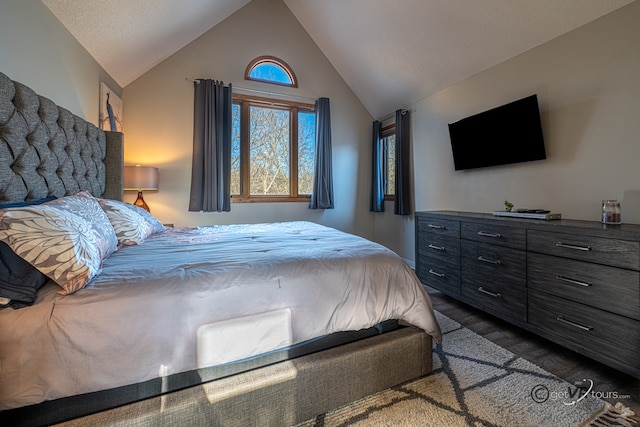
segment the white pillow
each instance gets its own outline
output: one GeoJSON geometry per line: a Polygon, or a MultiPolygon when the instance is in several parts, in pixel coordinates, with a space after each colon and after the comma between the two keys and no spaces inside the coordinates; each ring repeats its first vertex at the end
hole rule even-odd
{"type": "Polygon", "coordinates": [[[137,206],[119,201],[106,199],[97,199],[104,210],[115,231],[119,245],[128,245],[141,244],[151,235],[166,230],[162,223],[145,210],[137,206]]]}

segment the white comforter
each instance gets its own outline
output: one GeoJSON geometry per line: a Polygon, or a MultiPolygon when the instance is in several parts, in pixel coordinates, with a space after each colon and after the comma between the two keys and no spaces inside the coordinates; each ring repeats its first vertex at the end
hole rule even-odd
{"type": "Polygon", "coordinates": [[[166,374],[188,371],[197,368],[197,328],[209,323],[283,309],[290,310],[293,344],[338,331],[363,329],[389,319],[401,319],[422,329],[439,341],[441,332],[432,312],[431,301],[412,270],[393,252],[368,240],[308,222],[285,223],[170,229],[152,237],[141,245],[122,248],[106,260],[101,274],[83,289],[69,296],[59,296],[55,284],[50,284],[40,290],[35,306],[17,310],[7,309],[0,311],[0,409],[19,407],[52,399],[145,381],[166,374]]]}

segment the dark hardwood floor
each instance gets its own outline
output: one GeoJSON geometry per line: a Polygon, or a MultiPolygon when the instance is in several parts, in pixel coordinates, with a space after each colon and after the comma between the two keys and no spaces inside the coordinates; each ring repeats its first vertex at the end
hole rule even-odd
{"type": "Polygon", "coordinates": [[[610,394],[616,393],[621,397],[605,399],[611,403],[621,402],[632,409],[636,414],[636,420],[640,420],[640,380],[629,375],[620,372],[549,341],[449,297],[432,288],[426,287],[436,310],[482,336],[550,372],[572,384],[583,379],[591,379],[594,383],[594,391],[610,394]]]}

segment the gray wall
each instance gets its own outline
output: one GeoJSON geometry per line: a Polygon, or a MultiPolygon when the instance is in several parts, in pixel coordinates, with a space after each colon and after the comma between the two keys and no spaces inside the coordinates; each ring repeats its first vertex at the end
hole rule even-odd
{"type": "Polygon", "coordinates": [[[41,95],[45,96],[79,116],[97,125],[99,118],[99,84],[102,80],[115,92],[121,96],[121,89],[92,57],[62,25],[42,2],[33,0],[1,0],[0,5],[0,71],[12,78],[28,86],[41,95]]]}
{"type": "MultiPolygon", "coordinates": [[[[520,207],[545,208],[562,213],[563,217],[599,221],[601,199],[616,198],[622,201],[623,222],[640,223],[640,85],[640,2],[636,2],[429,97],[415,105],[413,116],[413,139],[415,202],[417,210],[433,210],[444,209],[487,212],[502,209],[505,198],[520,207]],[[454,172],[447,123],[534,93],[538,93],[548,159],[530,163],[454,172]]],[[[390,232],[387,226],[384,242],[411,259],[414,245],[413,220],[410,225],[388,222],[397,233],[390,232]]]]}
{"type": "MultiPolygon", "coordinates": [[[[369,214],[370,133],[371,117],[280,0],[256,0],[121,91],[115,83],[40,1],[4,0],[0,3],[0,70],[88,120],[98,123],[99,81],[105,81],[124,98],[127,162],[158,165],[161,171],[161,190],[144,196],[161,220],[182,225],[308,219],[373,238],[413,260],[413,218],[394,217],[390,203],[386,214],[369,214]],[[231,214],[187,214],[192,128],[192,86],[184,77],[213,77],[241,86],[265,89],[264,85],[243,81],[244,66],[254,57],[267,54],[277,55],[292,65],[301,82],[300,89],[277,89],[310,97],[329,96],[332,101],[335,181],[337,191],[336,210],[312,213],[304,204],[235,204],[231,214]]],[[[640,223],[640,175],[637,164],[640,154],[640,86],[637,79],[640,74],[640,2],[635,3],[427,98],[413,106],[413,139],[415,206],[416,210],[447,209],[489,212],[501,208],[505,198],[522,207],[544,207],[560,212],[567,218],[598,220],[600,199],[617,198],[623,202],[623,221],[640,223]],[[533,93],[539,95],[548,156],[544,161],[463,172],[454,172],[446,123],[533,93]]]]}

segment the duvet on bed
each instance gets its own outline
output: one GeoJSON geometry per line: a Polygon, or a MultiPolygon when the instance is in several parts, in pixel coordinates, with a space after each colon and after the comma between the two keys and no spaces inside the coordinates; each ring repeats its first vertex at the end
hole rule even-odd
{"type": "MultiPolygon", "coordinates": [[[[267,341],[260,350],[250,349],[243,333],[247,326],[234,320],[244,318],[275,329],[263,334],[262,338],[283,335],[282,345],[293,344],[339,331],[364,329],[388,319],[403,320],[422,329],[439,342],[440,330],[434,317],[430,300],[414,273],[401,258],[386,248],[362,238],[308,222],[173,228],[150,237],[142,244],[122,247],[107,258],[100,273],[85,287],[69,296],[58,295],[59,287],[51,282],[40,289],[34,305],[16,310],[8,308],[0,311],[0,410],[24,406],[48,400],[142,382],[159,376],[192,370],[198,367],[198,353],[217,354],[233,353],[239,358],[280,344],[267,341]],[[202,334],[228,324],[233,325],[239,333],[209,335],[203,344],[202,334]],[[218,342],[224,336],[236,337],[218,342]],[[280,321],[291,323],[282,328],[280,321]]],[[[206,359],[208,363],[216,363],[214,357],[206,359]]]]}

